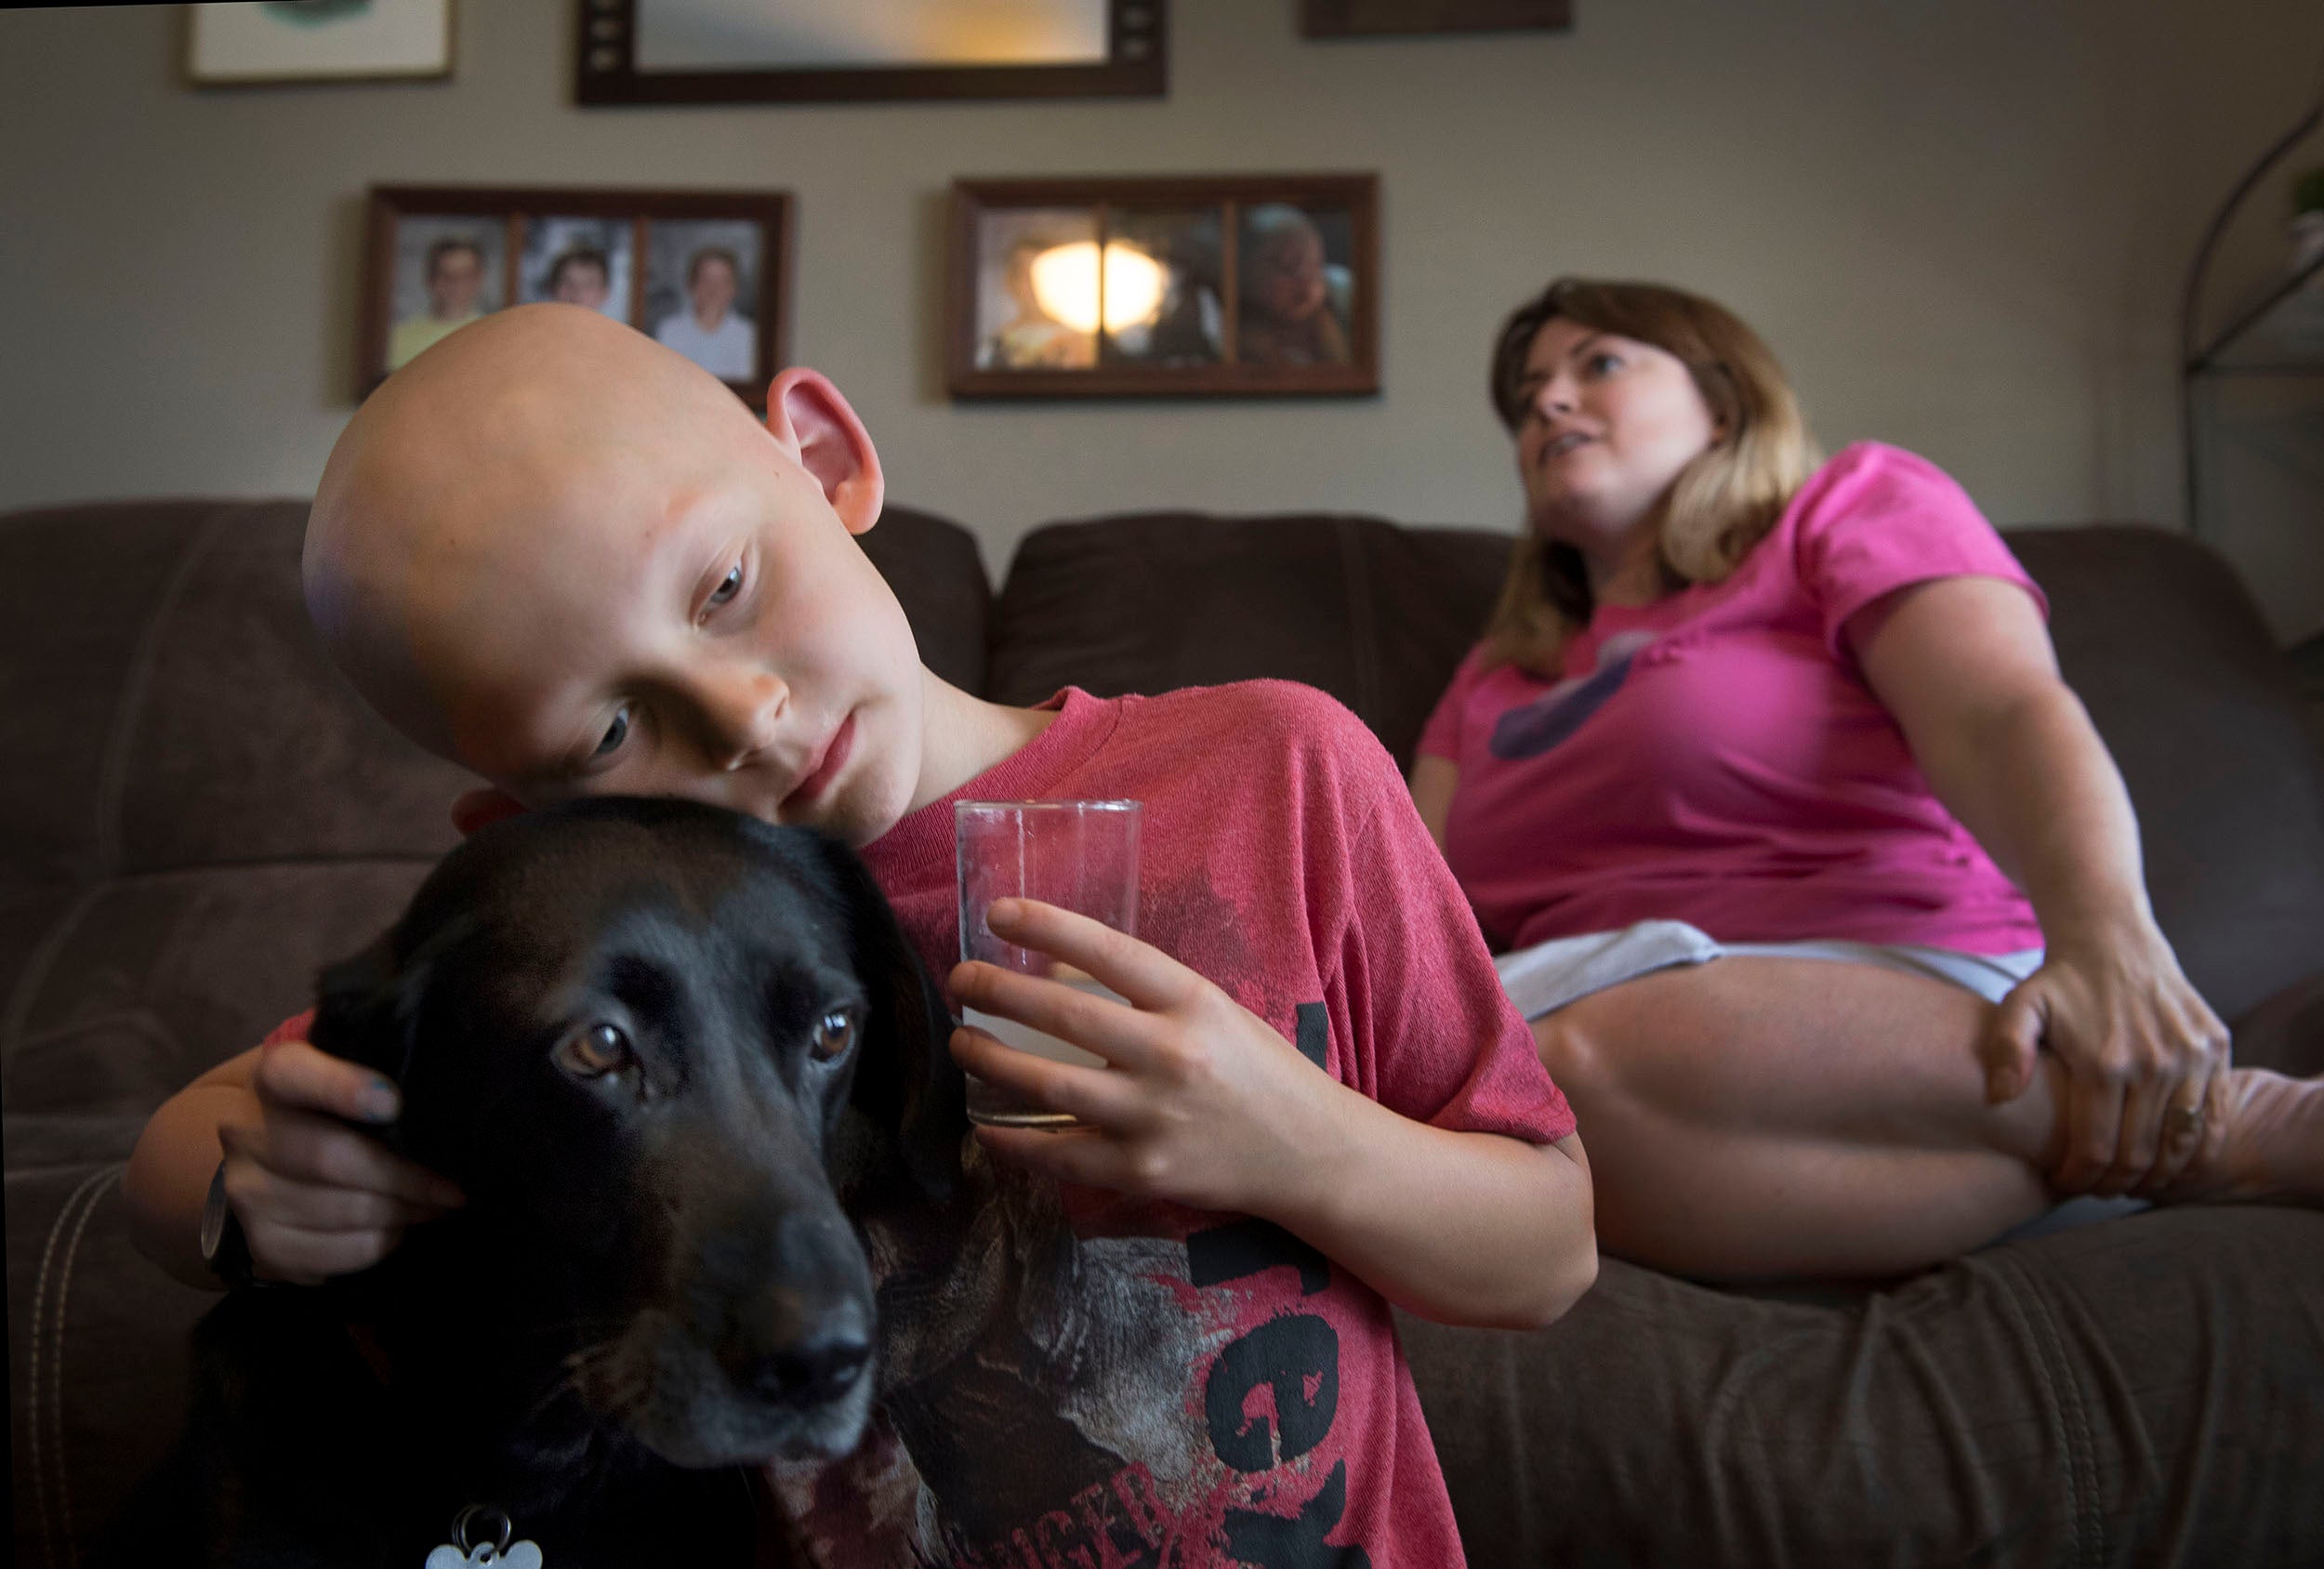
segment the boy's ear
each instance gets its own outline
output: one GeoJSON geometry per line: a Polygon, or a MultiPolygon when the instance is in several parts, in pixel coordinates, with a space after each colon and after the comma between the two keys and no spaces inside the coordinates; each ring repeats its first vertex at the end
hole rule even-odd
{"type": "Polygon", "coordinates": [[[819,372],[794,366],[775,376],[768,390],[766,428],[818,482],[830,505],[852,534],[866,532],[878,518],[884,499],[884,479],[876,449],[865,428],[838,389],[819,372]]]}
{"type": "Polygon", "coordinates": [[[464,837],[470,837],[489,825],[503,819],[522,814],[527,809],[513,797],[494,785],[467,790],[456,799],[450,811],[454,824],[464,837]]]}

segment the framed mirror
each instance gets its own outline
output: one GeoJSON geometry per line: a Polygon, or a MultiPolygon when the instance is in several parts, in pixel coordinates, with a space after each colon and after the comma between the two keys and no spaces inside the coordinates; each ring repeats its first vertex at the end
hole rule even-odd
{"type": "Polygon", "coordinates": [[[587,105],[1101,96],[1161,96],[1167,89],[1167,0],[881,0],[876,7],[860,0],[578,0],[577,99],[587,105]]]}

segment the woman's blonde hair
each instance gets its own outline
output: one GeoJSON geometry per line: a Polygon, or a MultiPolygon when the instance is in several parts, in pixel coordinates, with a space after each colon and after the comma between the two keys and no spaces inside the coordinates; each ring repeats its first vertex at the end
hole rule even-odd
{"type": "MultiPolygon", "coordinates": [[[[1555,319],[1649,344],[1684,363],[1722,434],[1681,470],[1669,492],[1657,528],[1660,560],[1669,589],[1723,580],[1769,530],[1822,458],[1776,359],[1762,339],[1736,315],[1709,299],[1660,284],[1561,278],[1511,315],[1500,330],[1492,358],[1490,390],[1496,411],[1513,434],[1525,417],[1528,402],[1521,389],[1532,344],[1544,323],[1555,319]]],[[[1583,559],[1577,547],[1543,539],[1529,522],[1513,549],[1506,577],[1485,632],[1486,657],[1542,675],[1555,675],[1560,648],[1570,631],[1587,624],[1594,606],[1583,559]]]]}

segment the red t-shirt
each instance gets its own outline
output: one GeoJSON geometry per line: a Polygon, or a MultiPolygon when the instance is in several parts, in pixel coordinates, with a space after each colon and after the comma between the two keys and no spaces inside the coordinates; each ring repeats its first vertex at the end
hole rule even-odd
{"type": "MultiPolygon", "coordinates": [[[[909,1462],[884,1419],[852,1458],[783,1483],[818,1562],[865,1568],[928,1561],[1014,1569],[1243,1562],[1447,1566],[1463,1562],[1445,1488],[1385,1300],[1311,1248],[1266,1223],[1076,1189],[1063,1194],[1085,1277],[1103,1302],[1112,1340],[1137,1348],[1110,1367],[1100,1353],[1085,1382],[1117,1405],[1141,1389],[1149,1409],[1136,1422],[1110,1410],[1052,1442],[1025,1430],[1031,1456],[1010,1454],[1007,1434],[1022,1415],[977,1405],[977,1452],[909,1462]],[[931,1501],[957,1525],[931,1541],[919,1526],[931,1501]],[[1099,1452],[1076,1470],[1060,1461],[1078,1432],[1099,1452]]],[[[957,959],[953,806],[958,798],[1136,798],[1142,802],[1140,936],[1221,987],[1342,1082],[1418,1122],[1547,1143],[1573,1131],[1574,1116],[1540,1065],[1530,1031],[1505,998],[1459,892],[1416,815],[1393,761],[1363,725],[1327,695],[1285,682],[1258,682],[1102,702],[1072,688],[1051,701],[1060,715],[1033,743],[966,787],[911,814],[865,853],[934,974],[957,959]]]]}
{"type": "MultiPolygon", "coordinates": [[[[1225,1562],[1444,1568],[1464,1562],[1440,1470],[1385,1299],[1312,1248],[1266,1222],[1067,1188],[1055,1200],[1073,1238],[1063,1258],[1011,1276],[1068,1285],[1079,1302],[1063,1310],[1028,1291],[933,1384],[877,1413],[856,1454],[827,1465],[770,1467],[812,1562],[834,1569],[888,1569],[924,1562],[1006,1569],[1140,1569],[1225,1562]]],[[[1340,1081],[1418,1122],[1547,1143],[1575,1127],[1388,756],[1360,721],[1320,692],[1273,680],[1103,702],[1071,688],[1050,702],[1060,714],[1034,742],[966,787],[911,814],[864,853],[932,973],[944,977],[957,959],[953,803],[959,798],[1134,798],[1142,801],[1140,936],[1222,987],[1340,1081]]],[[[1002,1248],[1044,1255],[1021,1228],[1002,1248]]],[[[270,1038],[304,1038],[305,1014],[270,1038]]]]}
{"type": "Polygon", "coordinates": [[[1858,443],[1826,463],[1730,576],[1639,607],[1604,605],[1562,651],[1561,679],[1552,682],[1471,653],[1424,729],[1419,751],[1452,760],[1460,771],[1446,825],[1445,853],[1489,935],[1512,947],[1657,918],[1682,919],[1731,943],[1844,939],[1996,954],[2043,945],[2030,904],[1933,794],[1894,719],[1867,683],[1842,634],[1850,616],[1891,591],[1942,576],[1986,575],[2018,584],[2047,612],[2042,596],[1961,488],[1923,458],[1880,443],[1858,443]]]}

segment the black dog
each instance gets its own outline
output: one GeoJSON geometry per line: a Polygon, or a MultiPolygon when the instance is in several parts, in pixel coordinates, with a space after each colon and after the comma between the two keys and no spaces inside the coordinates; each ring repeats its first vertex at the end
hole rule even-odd
{"type": "Polygon", "coordinates": [[[447,856],[379,944],[324,973],[313,1042],[397,1079],[406,1102],[394,1144],[462,1185],[466,1208],[420,1228],[380,1267],[321,1288],[257,1287],[232,1293],[197,1329],[195,1402],[185,1442],[125,1518],[116,1550],[123,1562],[418,1567],[473,1508],[470,1539],[494,1539],[501,1516],[556,1569],[670,1561],[748,1563],[762,1496],[746,1469],[772,1457],[840,1455],[857,1442],[874,1396],[875,1280],[865,1248],[838,1198],[919,1217],[922,1236],[962,1236],[962,1081],[948,1054],[942,1001],[862,864],[836,841],[673,800],[600,799],[497,824],[447,856]]]}

